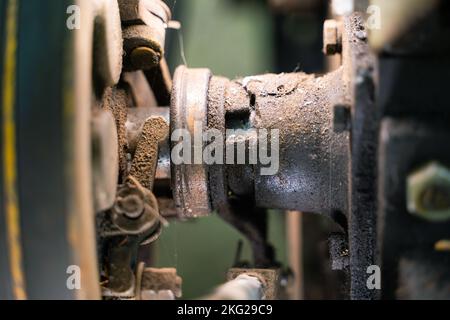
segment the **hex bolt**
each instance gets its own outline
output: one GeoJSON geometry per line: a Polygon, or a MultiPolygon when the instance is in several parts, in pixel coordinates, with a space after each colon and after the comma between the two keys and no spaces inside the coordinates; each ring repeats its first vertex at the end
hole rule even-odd
{"type": "Polygon", "coordinates": [[[433,162],[407,176],[407,206],[408,210],[411,214],[416,215],[433,222],[442,222],[450,219],[450,169],[437,162],[433,162]]]}
{"type": "Polygon", "coordinates": [[[156,51],[151,48],[147,47],[136,47],[131,53],[130,60],[134,68],[141,70],[149,70],[154,68],[158,66],[160,62],[160,55],[156,51]]]}
{"type": "Polygon", "coordinates": [[[342,32],[341,23],[333,19],[324,21],[323,40],[324,44],[323,51],[326,55],[333,55],[338,54],[342,52],[342,32]]]}
{"type": "Polygon", "coordinates": [[[116,204],[116,211],[121,213],[127,217],[131,219],[137,219],[141,217],[144,212],[145,206],[144,208],[144,203],[143,199],[136,194],[131,194],[122,198],[118,198],[116,204]]]}
{"type": "Polygon", "coordinates": [[[149,243],[157,239],[161,232],[162,223],[160,217],[158,203],[156,198],[152,192],[142,186],[136,178],[129,176],[125,184],[120,187],[116,201],[110,213],[111,221],[119,230],[128,235],[133,235],[144,236],[145,238],[141,239],[142,243],[149,243]]]}

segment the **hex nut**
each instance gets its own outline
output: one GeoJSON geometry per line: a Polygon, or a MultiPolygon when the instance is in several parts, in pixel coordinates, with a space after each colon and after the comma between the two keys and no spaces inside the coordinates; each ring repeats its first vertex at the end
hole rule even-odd
{"type": "Polygon", "coordinates": [[[131,62],[134,68],[141,70],[149,70],[154,68],[158,66],[160,62],[160,55],[154,50],[148,47],[138,47],[131,52],[131,62]]]}
{"type": "Polygon", "coordinates": [[[407,178],[407,205],[408,211],[412,214],[433,222],[442,222],[450,219],[450,170],[438,162],[433,162],[420,169],[410,174],[407,178]]]}
{"type": "Polygon", "coordinates": [[[122,213],[127,217],[131,219],[137,219],[144,213],[145,207],[144,200],[136,194],[131,194],[129,195],[119,199],[117,199],[116,204],[116,211],[122,213]]]}

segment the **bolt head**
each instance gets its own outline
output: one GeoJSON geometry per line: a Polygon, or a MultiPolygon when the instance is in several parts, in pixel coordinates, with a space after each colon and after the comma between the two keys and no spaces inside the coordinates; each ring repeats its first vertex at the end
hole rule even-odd
{"type": "Polygon", "coordinates": [[[407,178],[407,205],[408,211],[412,214],[423,218],[433,222],[441,222],[450,220],[450,169],[436,162],[432,162],[424,167],[410,174],[407,178]]]}
{"type": "Polygon", "coordinates": [[[154,50],[148,47],[139,47],[134,49],[131,53],[131,62],[133,66],[137,69],[142,70],[149,70],[154,68],[158,66],[160,62],[160,55],[154,50]]]}
{"type": "Polygon", "coordinates": [[[116,211],[122,214],[131,219],[138,219],[144,213],[144,209],[145,209],[143,200],[137,195],[136,194],[132,194],[122,198],[118,198],[116,202],[116,208],[115,206],[116,211]]]}

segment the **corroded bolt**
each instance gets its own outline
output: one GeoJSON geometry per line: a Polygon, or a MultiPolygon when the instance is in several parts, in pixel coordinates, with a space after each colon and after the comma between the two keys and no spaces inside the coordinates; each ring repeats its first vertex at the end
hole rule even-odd
{"type": "Polygon", "coordinates": [[[127,179],[126,184],[121,186],[118,192],[115,204],[110,213],[111,221],[118,229],[128,235],[136,235],[146,237],[140,240],[144,243],[149,243],[157,239],[160,234],[162,225],[159,213],[159,209],[157,200],[153,193],[144,187],[134,177],[130,176],[127,179]]]}
{"type": "Polygon", "coordinates": [[[154,50],[148,47],[136,47],[131,53],[130,60],[132,64],[136,69],[145,70],[149,70],[159,65],[160,61],[160,55],[154,50]]]}
{"type": "Polygon", "coordinates": [[[116,206],[116,211],[122,214],[131,219],[138,219],[144,212],[145,206],[144,208],[144,203],[143,199],[136,194],[130,194],[130,195],[117,199],[116,206]]]}
{"type": "Polygon", "coordinates": [[[324,24],[323,39],[324,43],[323,52],[327,55],[332,55],[337,54],[342,52],[342,32],[341,23],[333,19],[325,20],[324,24]]]}
{"type": "Polygon", "coordinates": [[[450,219],[450,170],[446,167],[436,162],[432,162],[424,167],[410,174],[407,179],[407,204],[408,210],[411,214],[416,215],[433,222],[442,222],[450,219]]]}

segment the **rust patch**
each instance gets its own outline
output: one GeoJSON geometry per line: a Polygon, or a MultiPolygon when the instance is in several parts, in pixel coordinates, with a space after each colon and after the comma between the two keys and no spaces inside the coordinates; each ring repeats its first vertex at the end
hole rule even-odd
{"type": "Polygon", "coordinates": [[[127,153],[128,145],[126,135],[126,129],[125,125],[127,120],[127,109],[130,104],[130,98],[125,90],[121,89],[113,88],[106,88],[103,98],[102,108],[111,111],[116,121],[117,133],[118,133],[119,153],[119,162],[120,176],[122,181],[124,181],[128,175],[127,157],[127,153]]]}
{"type": "Polygon", "coordinates": [[[169,135],[169,126],[165,119],[161,117],[152,117],[147,119],[142,128],[141,134],[137,144],[135,154],[132,163],[130,174],[136,178],[145,188],[152,190],[153,188],[154,180],[158,159],[159,144],[169,135]]]}

